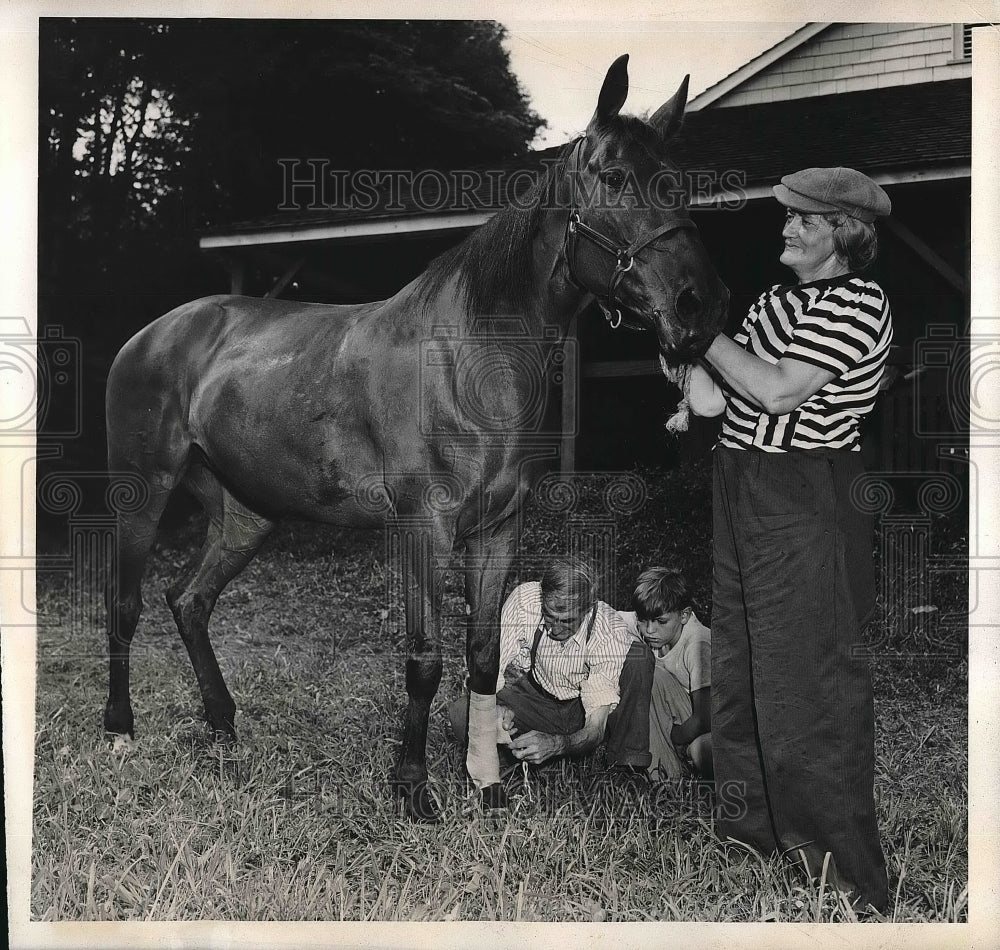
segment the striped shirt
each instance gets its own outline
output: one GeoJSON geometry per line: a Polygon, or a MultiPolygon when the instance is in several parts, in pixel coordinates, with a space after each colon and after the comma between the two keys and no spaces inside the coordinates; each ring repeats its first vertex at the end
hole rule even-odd
{"type": "MultiPolygon", "coordinates": [[[[536,651],[534,673],[537,683],[558,699],[580,699],[586,713],[604,705],[616,706],[620,700],[619,681],[625,658],[633,642],[633,637],[618,612],[605,603],[598,600],[596,617],[588,639],[591,610],[587,612],[577,632],[565,641],[559,642],[543,634],[536,651]]],[[[514,589],[504,604],[501,615],[500,644],[500,672],[497,684],[498,692],[505,685],[506,677],[512,678],[528,672],[534,635],[541,621],[541,585],[537,582],[527,582],[514,589]]]]}
{"type": "Polygon", "coordinates": [[[726,412],[718,444],[726,447],[780,452],[802,449],[827,448],[860,450],[859,422],[873,409],[893,334],[888,300],[879,285],[853,273],[841,277],[795,285],[778,285],[765,292],[751,308],[734,340],[741,347],[773,365],[786,356],[833,372],[835,377],[799,407],[782,415],[770,415],[753,402],[725,386],[726,412]]]}

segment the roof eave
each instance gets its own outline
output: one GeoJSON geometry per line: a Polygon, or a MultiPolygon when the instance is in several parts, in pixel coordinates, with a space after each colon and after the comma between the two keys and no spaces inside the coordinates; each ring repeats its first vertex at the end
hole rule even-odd
{"type": "MultiPolygon", "coordinates": [[[[870,177],[881,186],[889,186],[927,182],[971,178],[971,165],[967,162],[959,162],[927,168],[904,168],[870,172],[870,177]]],[[[693,207],[709,208],[714,207],[741,207],[746,202],[773,197],[772,183],[749,185],[737,191],[719,193],[692,202],[693,207]]]]}
{"type": "MultiPolygon", "coordinates": [[[[440,233],[472,229],[485,223],[495,212],[474,211],[444,215],[401,215],[389,219],[242,231],[205,235],[198,240],[200,248],[207,251],[216,250],[222,251],[244,247],[326,241],[361,242],[383,238],[440,233]]],[[[967,161],[926,168],[903,168],[871,172],[871,177],[882,186],[965,178],[971,177],[971,166],[967,161]]],[[[772,197],[772,183],[750,185],[738,191],[694,197],[691,207],[707,209],[740,205],[746,202],[772,197]]]]}
{"type": "Polygon", "coordinates": [[[486,222],[496,212],[490,211],[470,211],[440,215],[400,215],[388,218],[347,222],[337,224],[299,225],[270,229],[259,229],[204,235],[198,240],[201,250],[222,250],[239,247],[323,241],[360,241],[411,234],[430,235],[434,233],[475,228],[486,222]]]}
{"type": "Polygon", "coordinates": [[[714,103],[763,70],[769,67],[786,55],[832,25],[831,22],[813,22],[807,23],[778,43],[763,52],[698,95],[687,104],[687,111],[697,111],[714,103]]]}

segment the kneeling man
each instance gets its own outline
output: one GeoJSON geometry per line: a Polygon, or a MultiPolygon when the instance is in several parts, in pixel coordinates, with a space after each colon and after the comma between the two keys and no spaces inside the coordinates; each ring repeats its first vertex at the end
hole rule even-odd
{"type": "MultiPolygon", "coordinates": [[[[649,705],[654,660],[650,649],[631,631],[618,612],[597,598],[593,571],[583,559],[568,557],[552,561],[539,581],[526,582],[513,590],[503,606],[500,627],[500,671],[497,684],[498,743],[508,744],[515,758],[536,765],[556,757],[592,752],[604,740],[610,767],[641,776],[649,767],[649,705]]],[[[449,710],[455,735],[465,736],[468,696],[455,701],[449,710]]]]}

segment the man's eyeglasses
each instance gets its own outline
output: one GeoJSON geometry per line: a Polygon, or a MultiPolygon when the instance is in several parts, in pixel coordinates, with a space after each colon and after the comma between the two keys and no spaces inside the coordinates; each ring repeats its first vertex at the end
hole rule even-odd
{"type": "Polygon", "coordinates": [[[548,626],[553,627],[561,627],[578,626],[582,619],[583,613],[575,613],[562,616],[558,616],[550,614],[543,609],[542,614],[542,622],[548,626]]]}
{"type": "Polygon", "coordinates": [[[586,607],[566,613],[557,614],[548,609],[543,603],[541,622],[542,626],[551,632],[565,633],[569,631],[570,636],[579,627],[590,608],[586,607]]]}

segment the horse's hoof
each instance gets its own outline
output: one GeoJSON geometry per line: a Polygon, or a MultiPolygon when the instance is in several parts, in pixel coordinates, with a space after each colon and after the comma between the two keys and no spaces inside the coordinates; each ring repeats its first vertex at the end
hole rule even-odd
{"type": "Polygon", "coordinates": [[[135,740],[132,734],[125,732],[114,732],[106,730],[103,733],[105,743],[116,753],[124,749],[128,749],[132,747],[135,740]]]}
{"type": "Polygon", "coordinates": [[[134,717],[131,709],[120,710],[107,706],[104,713],[104,732],[109,741],[114,741],[116,736],[127,735],[130,739],[134,739],[134,717]]]}
{"type": "Polygon", "coordinates": [[[235,745],[237,742],[237,735],[234,727],[225,725],[221,727],[209,725],[210,742],[225,746],[235,745]]]}
{"type": "Polygon", "coordinates": [[[412,783],[394,779],[392,783],[396,795],[402,800],[407,817],[414,821],[425,823],[436,823],[440,821],[440,813],[428,789],[426,781],[412,783]]]}
{"type": "Polygon", "coordinates": [[[501,783],[494,783],[480,789],[481,800],[483,809],[487,811],[507,809],[509,806],[509,800],[505,789],[501,783]]]}
{"type": "Polygon", "coordinates": [[[237,742],[237,734],[235,726],[235,707],[231,704],[213,704],[205,706],[205,716],[211,741],[223,745],[231,745],[237,742]]]}

